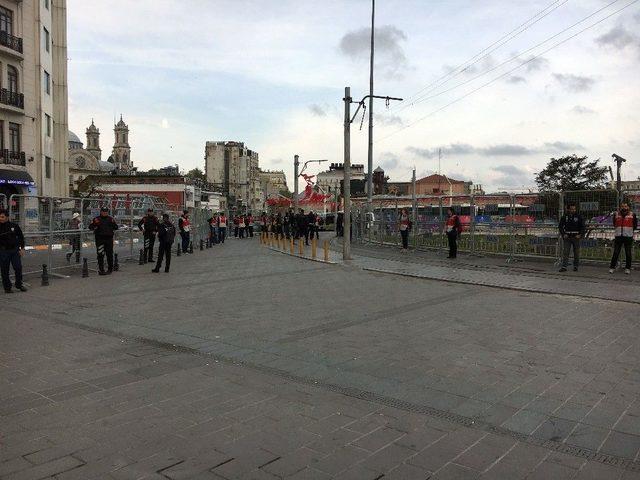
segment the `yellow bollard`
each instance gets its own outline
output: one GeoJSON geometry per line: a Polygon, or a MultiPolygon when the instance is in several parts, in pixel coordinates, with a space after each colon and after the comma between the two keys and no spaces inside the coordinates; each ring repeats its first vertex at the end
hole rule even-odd
{"type": "Polygon", "coordinates": [[[302,256],[304,255],[304,241],[301,237],[299,240],[298,247],[299,245],[299,255],[302,256]]]}
{"type": "Polygon", "coordinates": [[[292,236],[290,239],[290,251],[291,255],[293,255],[295,251],[294,248],[294,240],[292,236]]]}
{"type": "Polygon", "coordinates": [[[315,237],[314,239],[313,237],[311,246],[312,254],[312,259],[316,259],[317,249],[317,243],[315,237]]]}
{"type": "Polygon", "coordinates": [[[323,243],[324,257],[324,261],[327,262],[329,261],[329,243],[326,239],[323,243]]]}

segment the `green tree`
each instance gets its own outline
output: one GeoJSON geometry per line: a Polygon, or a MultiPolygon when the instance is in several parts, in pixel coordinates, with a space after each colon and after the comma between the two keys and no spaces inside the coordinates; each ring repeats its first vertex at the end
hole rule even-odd
{"type": "Polygon", "coordinates": [[[551,158],[546,167],[536,175],[535,180],[540,191],[581,190],[587,190],[602,189],[606,188],[607,180],[608,168],[599,166],[599,159],[594,161],[589,162],[587,156],[577,156],[576,154],[557,158],[551,158]]]}
{"type": "Polygon", "coordinates": [[[206,181],[206,176],[203,171],[198,168],[195,168],[187,172],[186,177],[197,180],[206,181]]]}

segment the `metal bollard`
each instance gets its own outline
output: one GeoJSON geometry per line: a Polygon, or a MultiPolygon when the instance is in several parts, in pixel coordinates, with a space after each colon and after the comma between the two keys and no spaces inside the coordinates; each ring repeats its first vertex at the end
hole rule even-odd
{"type": "Polygon", "coordinates": [[[82,278],[86,278],[89,277],[88,262],[87,257],[83,258],[82,271],[82,278]]]}
{"type": "Polygon", "coordinates": [[[179,242],[177,246],[176,256],[181,256],[181,246],[179,242]]]}
{"type": "Polygon", "coordinates": [[[202,239],[200,239],[200,251],[203,251],[204,249],[204,240],[202,239]]]}
{"type": "Polygon", "coordinates": [[[192,254],[194,253],[193,244],[192,240],[189,244],[189,253],[192,254]]]}
{"type": "Polygon", "coordinates": [[[302,256],[304,255],[304,239],[300,237],[298,245],[299,247],[299,255],[302,256]]]}
{"type": "Polygon", "coordinates": [[[329,243],[326,239],[323,243],[324,257],[324,261],[327,262],[329,261],[329,243]]]}
{"type": "Polygon", "coordinates": [[[113,270],[115,271],[119,271],[119,267],[118,254],[116,253],[114,253],[114,261],[113,270]]]}
{"type": "Polygon", "coordinates": [[[144,249],[140,249],[139,252],[139,265],[143,265],[145,264],[145,260],[144,249]]]}
{"type": "Polygon", "coordinates": [[[75,259],[76,263],[80,263],[80,250],[77,250],[75,253],[75,259]]]}
{"type": "Polygon", "coordinates": [[[49,279],[48,268],[46,264],[43,264],[42,267],[41,286],[48,286],[49,284],[49,279]]]}

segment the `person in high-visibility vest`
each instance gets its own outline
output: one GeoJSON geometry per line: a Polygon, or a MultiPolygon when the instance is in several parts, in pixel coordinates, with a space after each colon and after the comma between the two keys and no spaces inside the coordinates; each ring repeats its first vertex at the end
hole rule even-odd
{"type": "Polygon", "coordinates": [[[245,237],[246,219],[244,215],[240,215],[238,218],[238,234],[240,239],[244,239],[245,237]]]}
{"type": "Polygon", "coordinates": [[[251,213],[249,213],[246,218],[246,225],[248,233],[248,236],[252,238],[253,237],[254,229],[253,222],[254,224],[254,219],[251,213]]]}
{"type": "Polygon", "coordinates": [[[399,223],[398,228],[400,232],[401,236],[402,244],[402,251],[404,252],[408,251],[408,237],[411,226],[411,222],[408,214],[406,209],[402,208],[399,218],[399,223]]]}
{"type": "Polygon", "coordinates": [[[454,212],[452,208],[448,208],[447,213],[448,217],[445,225],[449,248],[449,254],[447,258],[455,259],[457,256],[457,241],[462,229],[460,220],[458,216],[454,212]]]}
{"type": "Polygon", "coordinates": [[[219,242],[222,244],[226,243],[225,242],[226,235],[227,231],[227,224],[228,220],[224,213],[221,213],[218,218],[218,226],[219,242]]]}
{"type": "Polygon", "coordinates": [[[609,273],[613,274],[617,265],[620,253],[623,246],[625,250],[625,274],[630,274],[632,261],[632,251],[634,231],[638,228],[638,222],[635,213],[631,212],[627,203],[621,203],[619,211],[614,214],[613,219],[614,232],[615,237],[614,242],[614,250],[610,265],[609,273]]]}

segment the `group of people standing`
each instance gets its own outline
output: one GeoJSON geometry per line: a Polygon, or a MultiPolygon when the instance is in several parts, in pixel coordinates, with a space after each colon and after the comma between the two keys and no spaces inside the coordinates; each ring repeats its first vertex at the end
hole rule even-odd
{"type": "MultiPolygon", "coordinates": [[[[452,208],[447,208],[447,218],[445,222],[445,230],[447,237],[449,249],[449,253],[447,258],[454,259],[457,257],[457,245],[458,239],[462,232],[462,224],[459,217],[452,208]]],[[[398,229],[401,235],[402,245],[402,252],[408,252],[408,237],[413,225],[407,210],[403,208],[400,213],[398,221],[398,229]]]]}
{"type": "Polygon", "coordinates": [[[309,240],[314,238],[319,239],[319,232],[323,222],[322,218],[311,210],[307,213],[301,208],[297,213],[292,209],[287,210],[284,215],[279,212],[268,216],[264,211],[259,220],[260,226],[263,231],[286,237],[287,239],[292,238],[296,239],[305,238],[305,244],[309,246],[309,240]]]}

